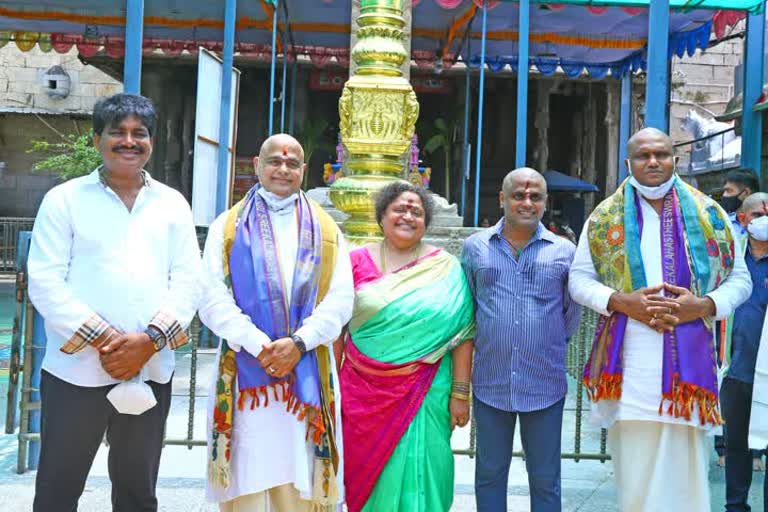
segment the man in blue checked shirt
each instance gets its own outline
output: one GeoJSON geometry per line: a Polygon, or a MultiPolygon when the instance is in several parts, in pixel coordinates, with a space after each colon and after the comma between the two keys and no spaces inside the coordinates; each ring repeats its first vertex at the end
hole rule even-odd
{"type": "Polygon", "coordinates": [[[477,328],[473,376],[474,408],[477,431],[477,457],[475,479],[476,504],[479,512],[507,511],[507,485],[516,421],[520,419],[521,435],[529,481],[531,510],[535,512],[559,512],[561,508],[560,461],[562,416],[567,389],[565,359],[567,340],[577,329],[580,317],[580,307],[570,299],[568,292],[568,273],[576,248],[573,243],[550,232],[540,222],[546,208],[547,188],[543,176],[532,168],[518,168],[504,178],[499,198],[505,216],[495,225],[466,239],[462,254],[462,262],[475,299],[477,328]]]}

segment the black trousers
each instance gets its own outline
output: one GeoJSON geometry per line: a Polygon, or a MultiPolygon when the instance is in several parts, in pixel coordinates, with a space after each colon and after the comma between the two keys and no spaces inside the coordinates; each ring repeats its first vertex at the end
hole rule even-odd
{"type": "Polygon", "coordinates": [[[43,370],[41,380],[41,451],[36,480],[33,512],[75,512],[94,458],[106,431],[109,444],[108,468],[112,487],[112,507],[114,512],[156,512],[158,507],[155,491],[164,434],[164,428],[171,401],[171,382],[164,384],[149,382],[157,401],[156,406],[140,415],[119,414],[105,396],[115,386],[83,387],[70,384],[43,370]]]}
{"type": "MultiPolygon", "coordinates": [[[[726,512],[748,512],[752,509],[747,502],[749,491],[752,481],[752,460],[753,456],[749,449],[748,442],[748,433],[751,410],[753,384],[747,383],[726,377],[723,381],[720,392],[722,413],[727,426],[725,430],[726,444],[726,464],[725,468],[726,484],[726,512]]],[[[764,509],[768,511],[768,477],[764,483],[764,509]]]]}

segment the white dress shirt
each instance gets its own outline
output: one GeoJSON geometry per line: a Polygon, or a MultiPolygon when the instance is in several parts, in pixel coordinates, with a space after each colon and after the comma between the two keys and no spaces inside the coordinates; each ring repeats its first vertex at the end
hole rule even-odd
{"type": "MultiPolygon", "coordinates": [[[[89,345],[70,355],[60,350],[62,346],[96,315],[121,332],[142,332],[160,314],[172,319],[176,328],[186,329],[194,315],[201,295],[199,276],[201,268],[200,253],[189,204],[180,193],[146,175],[146,184],[140,191],[130,211],[113,190],[102,183],[97,170],[86,176],[74,179],[53,188],[44,198],[35,221],[28,262],[30,299],[45,320],[47,347],[42,366],[44,370],[72,384],[90,387],[119,383],[101,367],[98,351],[89,345]]],[[[169,382],[174,368],[174,354],[167,346],[152,357],[142,370],[141,379],[162,383],[169,382]]]]}
{"type": "MultiPolygon", "coordinates": [[[[233,422],[231,473],[230,487],[223,489],[207,486],[207,495],[210,500],[220,502],[232,500],[240,496],[260,492],[281,485],[291,483],[305,500],[312,497],[314,445],[306,440],[306,422],[298,420],[296,415],[286,412],[285,401],[275,400],[271,391],[269,404],[251,409],[247,400],[244,410],[235,408],[233,422]]],[[[224,281],[222,246],[226,211],[210,225],[203,258],[204,272],[204,297],[200,310],[200,318],[215,334],[225,339],[234,351],[245,350],[256,356],[263,345],[273,341],[252,323],[251,319],[239,308],[224,281]]],[[[335,266],[327,294],[296,332],[305,342],[308,351],[322,345],[330,345],[338,336],[352,314],[354,294],[351,264],[343,236],[338,232],[339,244],[335,266]]],[[[298,226],[294,206],[285,211],[269,213],[286,290],[291,290],[298,245],[298,226]]],[[[337,445],[343,462],[343,441],[341,436],[339,383],[335,361],[332,357],[332,373],[335,403],[337,408],[336,419],[337,445]]],[[[214,376],[210,392],[208,409],[210,429],[216,381],[214,376]]],[[[340,463],[337,482],[343,498],[343,467],[340,463]]],[[[214,368],[218,370],[218,360],[214,368]]]]}
{"type": "MultiPolygon", "coordinates": [[[[663,336],[643,323],[630,318],[627,324],[624,341],[622,365],[623,371],[622,394],[620,400],[602,400],[592,404],[590,419],[591,424],[605,428],[620,420],[646,420],[669,423],[686,424],[707,429],[712,428],[711,423],[701,427],[696,407],[690,421],[665,414],[660,415],[663,348],[663,336]]],[[[600,282],[592,260],[588,237],[589,221],[584,226],[569,275],[569,292],[575,301],[605,316],[612,314],[607,309],[609,298],[616,291],[600,282]]],[[[718,288],[706,294],[716,305],[716,321],[725,318],[750,296],[752,284],[742,253],[737,251],[732,271],[718,288]]],[[[663,283],[660,231],[660,217],[651,205],[641,197],[640,203],[642,211],[643,227],[640,244],[641,255],[648,286],[655,286],[663,283]]]]}

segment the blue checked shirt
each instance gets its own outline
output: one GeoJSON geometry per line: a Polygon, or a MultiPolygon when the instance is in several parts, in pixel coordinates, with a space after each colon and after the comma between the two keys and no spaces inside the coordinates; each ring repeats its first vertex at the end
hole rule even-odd
{"type": "Polygon", "coordinates": [[[567,340],[577,329],[580,318],[580,307],[570,299],[568,291],[568,274],[576,248],[574,244],[548,231],[540,224],[535,234],[520,253],[518,261],[514,258],[513,250],[502,234],[503,219],[494,226],[471,236],[465,242],[462,253],[462,263],[475,299],[477,328],[475,343],[473,382],[475,396],[484,403],[505,411],[527,412],[546,408],[563,398],[567,391],[565,360],[567,340]]]}

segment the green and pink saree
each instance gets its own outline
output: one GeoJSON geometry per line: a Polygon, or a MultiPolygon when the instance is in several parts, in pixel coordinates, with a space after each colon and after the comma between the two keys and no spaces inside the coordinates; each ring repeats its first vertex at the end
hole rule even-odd
{"type": "Polygon", "coordinates": [[[453,457],[450,444],[449,396],[452,382],[450,350],[474,336],[474,308],[472,296],[460,264],[454,257],[441,250],[436,250],[393,272],[382,275],[365,247],[351,252],[356,296],[345,349],[346,358],[340,373],[344,443],[346,500],[350,512],[368,511],[435,512],[449,510],[453,499],[453,457]]]}

